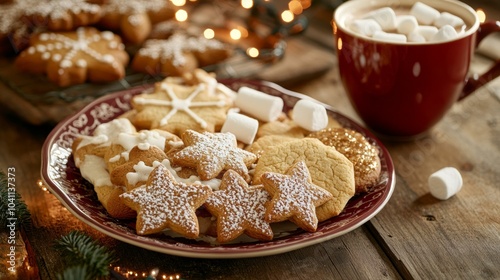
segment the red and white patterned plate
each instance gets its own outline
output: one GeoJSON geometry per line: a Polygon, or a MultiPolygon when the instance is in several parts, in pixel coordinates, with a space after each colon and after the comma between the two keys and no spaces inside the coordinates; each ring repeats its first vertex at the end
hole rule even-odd
{"type": "MultiPolygon", "coordinates": [[[[71,146],[74,139],[80,135],[90,135],[98,125],[112,120],[130,109],[130,99],[145,90],[149,86],[135,88],[107,95],[96,100],[74,115],[67,118],[56,126],[45,141],[42,151],[42,178],[50,190],[65,206],[73,214],[83,222],[111,237],[150,250],[180,256],[200,258],[237,258],[263,256],[287,252],[322,242],[350,232],[374,217],[385,205],[392,195],[395,185],[395,176],[393,162],[387,150],[379,140],[363,127],[326,105],[328,113],[343,126],[360,132],[379,148],[382,167],[382,171],[378,184],[369,192],[352,198],[340,215],[320,223],[316,232],[311,233],[298,229],[288,229],[270,242],[250,241],[222,245],[200,240],[193,240],[165,235],[157,236],[140,236],[135,233],[133,222],[115,219],[109,216],[98,200],[92,185],[83,179],[73,160],[71,146]]],[[[288,90],[269,82],[234,79],[221,81],[234,90],[244,86],[251,87],[269,94],[281,97],[284,101],[286,110],[290,110],[299,99],[308,97],[288,90]]]]}

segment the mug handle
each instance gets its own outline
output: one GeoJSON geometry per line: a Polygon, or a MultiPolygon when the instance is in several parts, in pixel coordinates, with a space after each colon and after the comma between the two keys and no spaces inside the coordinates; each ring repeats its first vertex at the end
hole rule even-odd
{"type": "MultiPolygon", "coordinates": [[[[460,100],[466,97],[479,88],[499,76],[500,76],[500,60],[497,60],[493,66],[487,71],[481,75],[475,75],[470,77],[464,87],[459,99],[460,100]]],[[[476,48],[482,40],[490,34],[494,32],[500,32],[500,21],[490,21],[481,24],[477,32],[476,43],[476,48]]]]}

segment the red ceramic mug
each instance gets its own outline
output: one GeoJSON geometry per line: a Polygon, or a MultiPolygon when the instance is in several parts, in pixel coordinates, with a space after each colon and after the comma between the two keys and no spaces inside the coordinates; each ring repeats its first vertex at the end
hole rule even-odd
{"type": "Polygon", "coordinates": [[[333,26],[341,80],[356,111],[368,127],[381,137],[387,136],[393,139],[412,139],[425,133],[443,117],[453,104],[500,74],[500,61],[480,77],[468,79],[470,61],[479,42],[490,33],[500,30],[500,21],[481,24],[475,11],[464,3],[453,0],[419,0],[441,12],[445,11],[464,19],[467,28],[456,39],[432,43],[392,43],[377,41],[369,37],[357,34],[347,27],[351,21],[370,11],[385,7],[391,7],[395,10],[409,10],[417,0],[352,0],[343,3],[335,10],[333,26]]]}

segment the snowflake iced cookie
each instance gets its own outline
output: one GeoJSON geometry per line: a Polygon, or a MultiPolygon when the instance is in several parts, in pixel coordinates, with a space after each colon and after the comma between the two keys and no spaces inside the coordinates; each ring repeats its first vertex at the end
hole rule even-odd
{"type": "Polygon", "coordinates": [[[88,82],[108,82],[122,79],[125,75],[125,67],[130,59],[125,50],[120,38],[111,32],[107,31],[101,32],[94,28],[87,28],[81,27],[73,32],[50,32],[38,34],[31,39],[30,47],[23,51],[15,60],[15,64],[20,70],[36,74],[46,74],[50,80],[60,86],[66,86],[88,82]]]}
{"type": "Polygon", "coordinates": [[[23,18],[28,21],[31,25],[43,27],[53,31],[68,31],[73,30],[78,27],[91,25],[99,21],[102,15],[102,11],[100,5],[90,3],[84,0],[44,0],[38,1],[28,0],[31,4],[24,9],[23,18]]]}
{"type": "Polygon", "coordinates": [[[222,243],[230,241],[245,233],[247,235],[255,239],[267,241],[273,239],[273,232],[269,223],[265,220],[266,204],[270,198],[269,194],[261,185],[257,186],[249,186],[245,180],[235,171],[229,170],[223,175],[219,191],[215,191],[207,200],[204,204],[206,208],[216,219],[217,241],[222,243]]]}
{"type": "Polygon", "coordinates": [[[186,130],[181,137],[185,146],[182,150],[172,155],[172,162],[181,166],[196,168],[199,176],[204,180],[215,178],[223,171],[228,170],[233,170],[245,179],[245,181],[250,181],[250,176],[248,173],[248,166],[255,162],[258,156],[237,147],[236,137],[230,133],[213,133],[205,132],[201,133],[191,130],[186,130]]]}
{"type": "Polygon", "coordinates": [[[265,172],[261,177],[264,189],[270,193],[272,197],[267,207],[265,214],[266,221],[271,222],[279,222],[287,220],[291,221],[304,230],[311,232],[315,232],[318,224],[318,219],[316,215],[316,208],[324,204],[333,198],[332,194],[326,190],[313,184],[311,178],[309,171],[304,161],[298,161],[289,168],[284,174],[271,172],[265,172]]]}
{"type": "Polygon", "coordinates": [[[188,184],[176,182],[174,177],[170,173],[164,165],[158,165],[150,174],[145,185],[134,189],[121,195],[123,202],[137,212],[136,228],[137,234],[144,235],[158,233],[168,228],[188,238],[196,238],[199,234],[199,225],[195,210],[203,204],[213,191],[209,186],[198,184],[188,184]]]}
{"type": "Polygon", "coordinates": [[[334,148],[323,144],[320,140],[312,138],[306,138],[286,142],[269,147],[259,159],[255,168],[252,184],[262,184],[261,177],[264,173],[269,172],[285,174],[290,167],[299,161],[304,161],[311,175],[312,183],[326,190],[332,194],[333,198],[316,209],[316,214],[320,222],[338,215],[342,211],[349,200],[355,194],[355,188],[353,164],[343,155],[334,148]]]}
{"type": "Polygon", "coordinates": [[[99,23],[101,25],[105,28],[116,31],[122,35],[125,41],[134,44],[140,44],[148,37],[151,32],[154,23],[166,20],[172,18],[174,15],[173,5],[170,5],[168,0],[137,0],[133,1],[127,0],[107,0],[103,6],[103,16],[99,23]]]}
{"type": "Polygon", "coordinates": [[[184,74],[193,72],[197,67],[202,67],[220,62],[229,57],[230,53],[228,46],[214,39],[207,39],[202,36],[192,37],[181,33],[173,35],[167,39],[151,39],[147,40],[135,56],[132,62],[132,67],[135,71],[151,74],[158,74],[176,76],[181,76],[184,74]]]}
{"type": "Polygon", "coordinates": [[[164,81],[156,84],[155,89],[152,93],[146,93],[134,97],[131,103],[133,107],[137,112],[132,120],[135,126],[144,129],[160,128],[178,135],[182,134],[185,130],[190,129],[198,131],[208,131],[212,132],[223,125],[226,115],[231,103],[228,99],[209,92],[206,84],[200,84],[193,86],[187,86],[164,81]]]}

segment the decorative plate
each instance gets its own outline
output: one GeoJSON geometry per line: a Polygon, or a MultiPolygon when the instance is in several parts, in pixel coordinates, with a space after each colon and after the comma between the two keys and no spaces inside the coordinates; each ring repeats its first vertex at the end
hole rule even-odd
{"type": "MultiPolygon", "coordinates": [[[[322,242],[350,232],[374,217],[385,205],[392,195],[395,184],[395,176],[393,162],[387,150],[379,140],[363,127],[326,105],[327,112],[343,126],[360,132],[373,144],[379,148],[382,168],[378,184],[367,193],[353,197],[340,215],[320,223],[315,233],[309,233],[295,227],[286,227],[271,241],[265,242],[249,240],[228,244],[214,244],[205,240],[193,240],[165,235],[157,236],[140,236],[136,234],[131,222],[115,219],[109,216],[98,200],[92,185],[82,178],[79,169],[75,166],[71,148],[72,143],[78,135],[90,135],[99,124],[108,122],[130,109],[130,101],[133,96],[149,88],[142,86],[104,96],[94,101],[77,113],[58,124],[49,135],[44,144],[42,151],[42,178],[50,190],[71,213],[88,225],[109,236],[142,248],[178,256],[201,258],[237,258],[263,256],[283,253],[322,242]]],[[[288,90],[269,82],[232,79],[221,82],[235,90],[243,86],[251,87],[269,94],[281,97],[285,104],[285,110],[290,110],[299,99],[308,97],[288,90]]]]}

